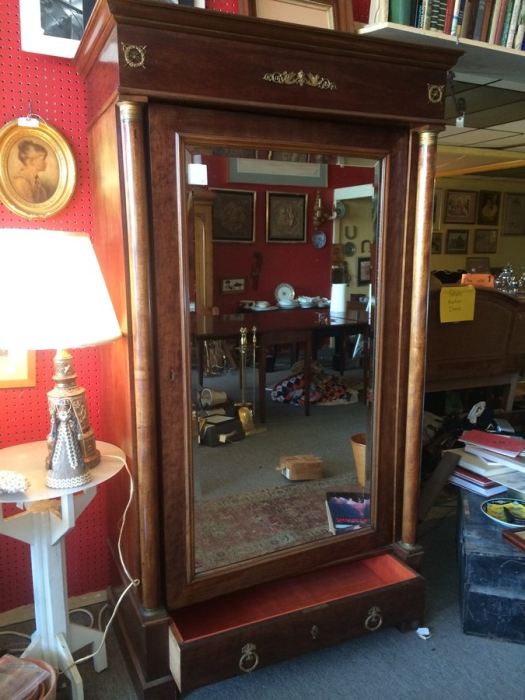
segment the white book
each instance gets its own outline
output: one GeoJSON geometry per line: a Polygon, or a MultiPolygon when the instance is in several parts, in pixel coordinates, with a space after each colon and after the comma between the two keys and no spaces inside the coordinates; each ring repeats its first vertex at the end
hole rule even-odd
{"type": "Polygon", "coordinates": [[[475,473],[489,478],[495,481],[498,481],[497,475],[510,474],[514,469],[493,461],[489,461],[475,454],[468,453],[462,448],[452,448],[444,451],[459,455],[459,465],[475,473]]]}
{"type": "Polygon", "coordinates": [[[514,458],[501,454],[497,454],[488,450],[470,444],[466,444],[464,449],[467,452],[482,458],[487,461],[508,467],[515,470],[525,473],[525,457],[520,457],[514,458]]]}
{"type": "Polygon", "coordinates": [[[515,0],[514,6],[512,12],[509,29],[507,37],[506,46],[508,48],[512,48],[514,44],[514,40],[516,33],[521,13],[522,4],[521,0],[515,0]]]}
{"type": "Polygon", "coordinates": [[[499,484],[489,487],[483,487],[453,474],[448,479],[449,483],[472,492],[489,497],[503,493],[507,491],[507,487],[499,484]]]}

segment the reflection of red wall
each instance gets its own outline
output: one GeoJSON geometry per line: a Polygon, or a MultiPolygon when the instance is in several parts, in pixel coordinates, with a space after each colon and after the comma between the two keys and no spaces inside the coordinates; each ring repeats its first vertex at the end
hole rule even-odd
{"type": "MultiPolygon", "coordinates": [[[[239,299],[257,299],[275,302],[275,287],[282,282],[291,284],[297,295],[329,297],[331,284],[332,234],[332,221],[318,227],[327,234],[327,245],[321,249],[315,249],[311,242],[314,229],[312,219],[316,188],[251,184],[243,185],[229,182],[226,171],[226,159],[217,157],[206,157],[205,161],[208,166],[208,187],[256,191],[255,220],[255,240],[254,244],[218,242],[214,244],[214,300],[221,313],[230,313],[238,310],[239,299]],[[307,194],[307,216],[306,243],[266,243],[266,195],[268,191],[289,192],[307,194]],[[221,281],[225,278],[235,278],[244,277],[246,281],[245,293],[238,294],[222,294],[221,281]],[[256,252],[262,255],[262,265],[256,290],[251,275],[256,252]]],[[[353,170],[330,165],[328,173],[328,188],[323,190],[323,208],[329,211],[333,202],[333,188],[368,183],[372,181],[372,171],[360,168],[353,170]]]]}
{"type": "MultiPolygon", "coordinates": [[[[238,5],[237,0],[206,0],[206,7],[209,9],[233,13],[238,13],[238,5]]],[[[358,22],[367,23],[370,3],[370,0],[352,0],[354,21],[358,22]]]]}

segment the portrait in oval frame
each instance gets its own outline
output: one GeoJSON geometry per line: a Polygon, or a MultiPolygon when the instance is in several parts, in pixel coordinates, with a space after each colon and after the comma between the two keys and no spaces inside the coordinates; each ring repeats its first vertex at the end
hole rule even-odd
{"type": "Polygon", "coordinates": [[[17,119],[7,123],[0,130],[0,199],[4,205],[14,213],[27,219],[47,218],[56,214],[66,206],[72,197],[76,183],[76,164],[71,148],[63,136],[54,128],[40,119],[27,119],[28,125],[21,125],[17,119]]]}

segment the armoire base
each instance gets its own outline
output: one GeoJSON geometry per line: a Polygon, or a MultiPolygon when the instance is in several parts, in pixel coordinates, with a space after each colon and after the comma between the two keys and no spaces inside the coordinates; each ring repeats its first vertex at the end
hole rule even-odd
{"type": "MultiPolygon", "coordinates": [[[[141,607],[135,590],[131,589],[121,604],[115,619],[117,636],[126,665],[138,697],[148,700],[163,700],[177,698],[177,689],[169,669],[168,646],[168,631],[171,620],[162,609],[154,611],[144,611],[141,607]]],[[[114,606],[121,592],[120,588],[110,588],[108,594],[109,601],[114,606]]]]}

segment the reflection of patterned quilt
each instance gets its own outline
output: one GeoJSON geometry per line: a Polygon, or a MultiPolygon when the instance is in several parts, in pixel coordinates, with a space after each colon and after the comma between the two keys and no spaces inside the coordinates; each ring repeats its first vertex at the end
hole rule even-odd
{"type": "MultiPolygon", "coordinates": [[[[347,403],[355,403],[358,399],[357,391],[351,388],[338,377],[320,371],[314,373],[311,379],[310,390],[310,403],[326,404],[347,403]]],[[[304,405],[304,372],[299,372],[281,380],[272,387],[271,392],[272,400],[299,406],[304,405]]]]}

